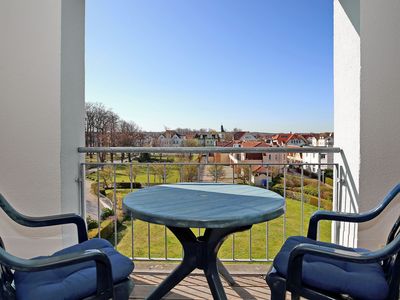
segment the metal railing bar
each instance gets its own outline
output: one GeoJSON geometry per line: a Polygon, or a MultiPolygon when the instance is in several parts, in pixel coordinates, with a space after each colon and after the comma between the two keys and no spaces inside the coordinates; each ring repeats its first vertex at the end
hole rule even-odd
{"type": "Polygon", "coordinates": [[[148,259],[151,259],[151,239],[150,235],[151,235],[150,223],[147,223],[147,232],[148,230],[147,238],[148,254],[148,259]]]}
{"type": "Polygon", "coordinates": [[[168,259],[168,241],[167,228],[168,227],[164,226],[164,247],[165,259],[168,259]]]}
{"type": "Polygon", "coordinates": [[[131,247],[131,255],[132,259],[135,259],[134,254],[134,221],[133,216],[131,211],[130,215],[131,219],[131,230],[132,234],[131,247]]]}
{"type": "MultiPolygon", "coordinates": [[[[321,208],[321,167],[322,166],[318,165],[318,187],[318,210],[322,209],[321,208]]],[[[317,224],[317,240],[320,240],[320,232],[319,228],[320,228],[319,224],[317,224]]],[[[318,153],[318,162],[320,165],[321,161],[321,153],[318,153]]]]}
{"type": "Polygon", "coordinates": [[[301,235],[304,235],[304,170],[302,167],[301,172],[301,235]]]}
{"type": "MultiPolygon", "coordinates": [[[[260,163],[255,162],[253,163],[249,162],[243,163],[238,162],[233,165],[240,166],[254,166],[254,165],[258,166],[262,165],[263,166],[281,166],[285,165],[300,166],[336,166],[338,163],[298,163],[294,162],[284,163],[267,163],[258,162],[260,163]]],[[[184,162],[153,162],[149,164],[156,165],[165,165],[163,164],[170,165],[196,165],[198,166],[205,165],[204,163],[184,162]]],[[[118,162],[84,162],[85,166],[98,166],[96,165],[102,166],[125,165],[118,162]]],[[[217,165],[225,166],[227,163],[207,163],[207,165],[217,165]]],[[[150,163],[136,163],[133,165],[139,165],[137,166],[146,165],[150,163]]]]}
{"type": "Polygon", "coordinates": [[[133,178],[133,174],[132,169],[133,168],[132,164],[130,164],[129,171],[130,187],[130,192],[134,191],[133,190],[133,180],[132,182],[133,178]]]}
{"type": "Polygon", "coordinates": [[[286,211],[287,207],[286,202],[286,172],[287,174],[286,164],[284,167],[284,190],[283,195],[285,203],[285,213],[283,215],[283,241],[287,240],[286,239],[286,211]]]}
{"type": "Polygon", "coordinates": [[[150,167],[148,162],[147,165],[147,172],[146,170],[147,174],[147,187],[151,186],[150,185],[150,174],[149,169],[150,167]]]}
{"type": "MultiPolygon", "coordinates": [[[[101,216],[100,199],[100,170],[98,165],[97,168],[97,199],[98,217],[98,237],[101,238],[101,216]]],[[[99,155],[96,155],[97,159],[98,162],[99,160],[99,155]]]]}
{"type": "Polygon", "coordinates": [[[338,153],[342,150],[337,147],[301,147],[297,148],[283,147],[255,147],[251,148],[243,147],[193,147],[78,147],[78,152],[81,153],[167,153],[171,154],[188,153],[201,154],[216,153],[338,153]]]}
{"type": "MultiPolygon", "coordinates": [[[[178,262],[182,261],[182,258],[170,258],[166,259],[162,257],[161,258],[157,257],[153,257],[149,259],[150,258],[144,257],[135,257],[135,260],[138,261],[156,261],[161,262],[165,261],[178,262]]],[[[238,259],[224,258],[220,258],[220,261],[225,262],[271,262],[274,260],[272,259],[259,259],[253,258],[252,260],[248,259],[238,259]]]]}
{"type": "Polygon", "coordinates": [[[117,248],[118,240],[118,227],[117,229],[118,224],[117,220],[118,216],[117,208],[117,204],[116,185],[116,165],[114,165],[113,172],[113,197],[114,221],[114,235],[115,233],[114,242],[115,242],[114,247],[117,248]]]}

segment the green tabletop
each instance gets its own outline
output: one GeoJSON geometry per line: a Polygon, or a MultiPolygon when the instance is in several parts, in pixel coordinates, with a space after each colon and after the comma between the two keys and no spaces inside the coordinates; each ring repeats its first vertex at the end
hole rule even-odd
{"type": "Polygon", "coordinates": [[[284,213],[285,207],[284,199],[276,193],[265,189],[244,185],[208,183],[182,183],[180,184],[165,184],[143,189],[129,194],[124,198],[124,206],[132,213],[133,217],[147,222],[177,227],[208,228],[215,228],[238,227],[250,225],[270,220],[278,217],[284,213]]]}

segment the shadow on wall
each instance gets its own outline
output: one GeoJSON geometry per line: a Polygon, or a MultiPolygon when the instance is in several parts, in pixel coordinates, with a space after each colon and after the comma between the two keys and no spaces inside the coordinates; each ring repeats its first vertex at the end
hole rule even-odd
{"type": "Polygon", "coordinates": [[[360,36],[360,0],[338,0],[342,7],[352,24],[359,36],[360,36]]]}
{"type": "MultiPolygon", "coordinates": [[[[359,198],[359,193],[355,183],[346,157],[343,151],[340,153],[343,165],[340,168],[340,181],[338,195],[341,200],[338,204],[337,210],[343,212],[359,212],[359,208],[358,204],[359,198]]],[[[355,247],[357,246],[357,239],[358,225],[353,223],[352,224],[345,222],[347,223],[341,223],[339,229],[339,244],[355,247]]]]}

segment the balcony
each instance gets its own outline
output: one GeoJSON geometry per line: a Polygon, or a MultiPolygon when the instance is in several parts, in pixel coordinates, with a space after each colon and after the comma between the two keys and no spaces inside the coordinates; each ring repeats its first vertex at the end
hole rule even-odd
{"type": "MultiPolygon", "coordinates": [[[[85,212],[90,227],[89,236],[106,238],[122,253],[132,258],[138,265],[133,275],[137,285],[132,295],[133,299],[142,299],[162,281],[182,257],[182,248],[170,231],[164,226],[152,224],[133,219],[131,215],[122,209],[122,199],[128,193],[155,185],[182,182],[205,182],[247,184],[278,192],[286,199],[287,211],[283,216],[275,220],[255,225],[248,231],[234,234],[225,241],[219,253],[221,261],[228,263],[227,268],[231,270],[238,285],[231,287],[224,281],[230,299],[268,299],[268,289],[263,278],[274,257],[288,236],[306,234],[309,219],[312,213],[320,209],[336,210],[339,206],[336,192],[339,182],[339,166],[334,163],[321,162],[321,158],[341,151],[331,147],[281,148],[241,148],[199,147],[192,148],[180,147],[151,147],[149,148],[80,148],[79,152],[85,154],[86,160],[81,166],[82,211],[85,212]],[[236,160],[231,158],[254,153],[265,153],[264,157],[274,160],[236,160]],[[304,154],[314,154],[317,158],[315,163],[303,163],[298,161],[304,154]]],[[[192,299],[195,293],[197,299],[210,299],[211,295],[206,280],[202,274],[196,273],[175,288],[169,295],[167,299],[192,299]]],[[[321,223],[318,234],[321,241],[337,241],[335,226],[330,222],[321,223]]],[[[204,229],[193,229],[196,235],[201,235],[204,229]]]]}
{"type": "MultiPolygon", "coordinates": [[[[228,299],[236,300],[243,299],[270,299],[270,292],[265,282],[264,276],[268,268],[267,264],[261,267],[263,268],[245,265],[238,265],[235,267],[227,266],[236,281],[237,285],[233,287],[229,286],[224,280],[223,283],[228,299]]],[[[196,272],[183,281],[166,296],[165,299],[175,300],[188,299],[213,299],[205,278],[202,273],[196,272]]],[[[168,271],[172,270],[172,265],[163,265],[163,271],[148,270],[149,266],[145,265],[143,269],[139,263],[133,276],[136,286],[131,296],[131,299],[144,299],[150,292],[154,290],[159,283],[166,278],[168,271]]],[[[287,299],[291,299],[288,295],[287,299]]]]}
{"type": "MultiPolygon", "coordinates": [[[[7,16],[1,18],[2,51],[0,57],[0,86],[2,105],[0,112],[0,136],[2,143],[0,159],[0,192],[7,196],[16,208],[27,215],[38,216],[71,212],[89,214],[97,221],[102,210],[97,196],[86,206],[90,191],[81,187],[87,171],[94,170],[92,181],[105,164],[111,171],[111,177],[119,171],[118,163],[98,162],[94,154],[94,161],[86,163],[76,149],[84,144],[84,23],[84,1],[68,1],[54,0],[51,5],[46,1],[23,2],[23,10],[20,1],[2,1],[0,8],[7,16]]],[[[375,206],[389,189],[399,181],[400,161],[398,157],[400,142],[398,135],[400,120],[398,113],[400,109],[400,69],[399,16],[398,1],[366,1],[334,0],[334,120],[335,146],[342,150],[335,154],[332,203],[332,209],[351,212],[365,211],[375,206]]],[[[286,217],[260,226],[258,234],[252,231],[228,240],[221,252],[221,258],[228,263],[228,267],[244,264],[267,266],[284,238],[292,234],[305,234],[306,220],[311,212],[324,207],[323,184],[319,184],[314,208],[307,209],[307,196],[300,181],[295,195],[289,188],[288,181],[294,169],[298,169],[306,187],[306,169],[297,168],[294,162],[284,162],[281,166],[281,192],[287,197],[300,196],[293,203],[299,213],[290,216],[290,206],[286,217]],[[244,246],[240,250],[236,242],[244,246]]],[[[130,234],[119,237],[120,224],[113,218],[110,223],[116,234],[109,239],[118,247],[123,236],[126,240],[126,253],[140,264],[144,260],[157,265],[168,265],[180,259],[180,251],[172,252],[174,244],[167,232],[168,244],[164,241],[165,232],[163,228],[153,229],[152,225],[138,224],[127,216],[125,223],[133,227],[130,234]],[[153,243],[156,237],[161,239],[161,248],[155,249],[153,243]],[[143,236],[137,233],[138,226],[145,230],[143,236]]],[[[22,257],[32,257],[51,253],[76,242],[75,232],[68,228],[31,231],[18,228],[3,215],[0,219],[1,234],[9,252],[22,257]]],[[[385,242],[386,234],[398,216],[399,204],[393,204],[380,220],[359,227],[346,224],[321,225],[320,238],[337,242],[343,245],[379,249],[385,242]]],[[[179,176],[179,165],[161,162],[154,183],[153,165],[141,164],[145,178],[144,185],[173,181],[167,174],[170,167],[179,176]]],[[[118,174],[108,190],[111,210],[120,213],[118,202],[122,195],[118,190],[118,174]]],[[[193,166],[201,170],[195,180],[221,180],[207,171],[203,179],[201,167],[212,169],[216,163],[205,157],[193,166]]],[[[253,182],[244,169],[237,178],[236,166],[224,166],[232,174],[223,179],[238,183],[253,182]]],[[[142,274],[137,274],[137,281],[146,283],[142,274]]],[[[318,183],[323,181],[322,166],[319,173],[318,183]]],[[[256,269],[256,275],[264,274],[265,269],[256,269]]],[[[130,163],[123,162],[124,168],[130,170],[130,163]]],[[[191,298],[189,293],[178,297],[191,298]]],[[[267,168],[267,179],[272,169],[267,168]]],[[[265,296],[269,292],[264,284],[265,296]]],[[[137,167],[132,163],[132,171],[137,167]]],[[[264,296],[252,294],[256,298],[264,296]]]]}

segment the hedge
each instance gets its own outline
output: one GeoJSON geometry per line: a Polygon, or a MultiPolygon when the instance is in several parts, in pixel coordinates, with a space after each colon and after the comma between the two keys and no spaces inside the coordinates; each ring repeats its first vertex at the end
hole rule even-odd
{"type": "MultiPolygon", "coordinates": [[[[100,229],[100,234],[101,238],[108,239],[111,237],[114,232],[114,220],[110,218],[101,222],[100,229]]],[[[96,228],[94,229],[88,230],[88,235],[89,239],[95,238],[98,237],[98,228],[96,228]]]]}
{"type": "MultiPolygon", "coordinates": [[[[303,193],[303,199],[305,202],[317,207],[318,207],[318,197],[317,197],[303,193]]],[[[296,200],[301,201],[301,192],[297,192],[290,190],[286,190],[286,197],[296,200]]],[[[320,200],[320,207],[327,210],[332,210],[332,201],[322,198],[320,200]]],[[[276,186],[271,189],[272,190],[278,193],[283,196],[283,188],[277,187],[276,186]]]]}
{"type": "MultiPolygon", "coordinates": [[[[116,188],[119,189],[130,189],[131,187],[131,183],[129,182],[117,182],[116,184],[116,188]]],[[[91,186],[94,194],[97,195],[98,188],[98,184],[97,182],[93,182],[91,186]]],[[[113,187],[111,187],[106,189],[102,188],[102,185],[100,185],[100,194],[106,197],[106,190],[111,190],[115,188],[113,187]]],[[[140,189],[142,188],[142,184],[139,182],[133,182],[132,184],[132,188],[135,189],[140,189]]]]}

